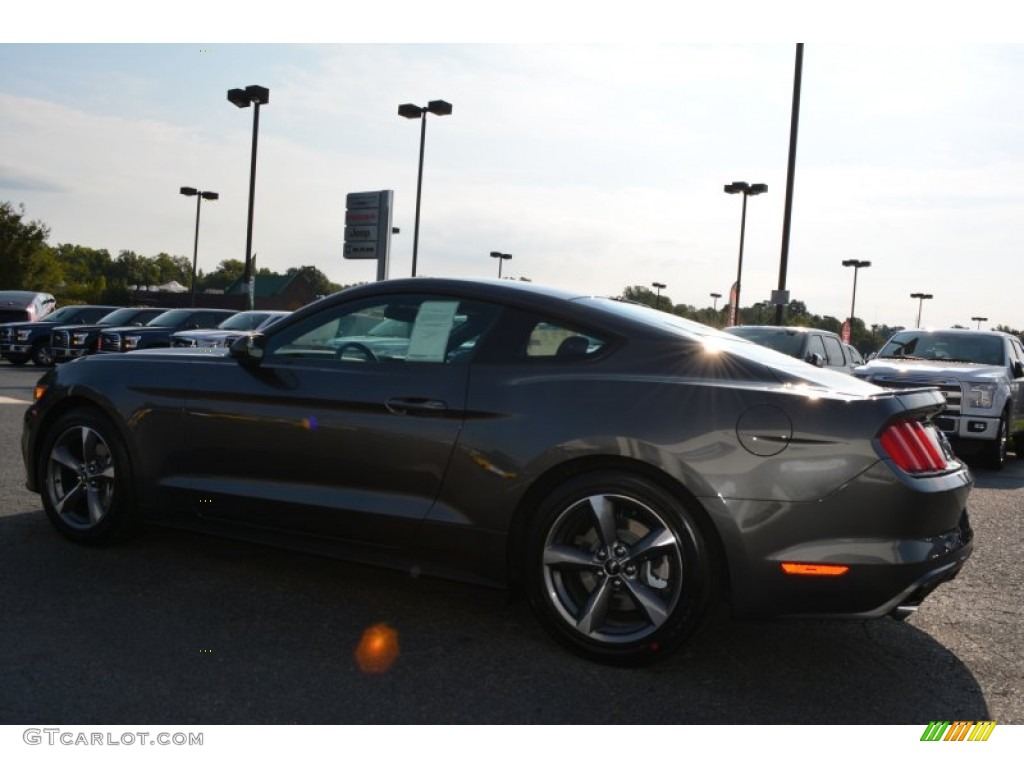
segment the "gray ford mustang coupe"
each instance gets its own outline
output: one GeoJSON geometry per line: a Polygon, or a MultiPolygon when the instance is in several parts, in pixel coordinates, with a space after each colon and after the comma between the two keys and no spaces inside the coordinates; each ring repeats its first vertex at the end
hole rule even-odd
{"type": "Polygon", "coordinates": [[[147,521],[523,590],[540,621],[556,639],[584,657],[611,664],[639,664],[662,657],[690,637],[714,604],[725,599],[736,617],[800,616],[902,617],[962,568],[973,547],[966,505],[973,478],[930,421],[944,406],[935,388],[886,390],[648,307],[512,282],[411,278],[359,286],[327,297],[224,350],[167,349],[83,358],[46,373],[25,416],[22,445],[29,489],[39,494],[52,525],[73,541],[100,543],[125,537],[147,521]]]}

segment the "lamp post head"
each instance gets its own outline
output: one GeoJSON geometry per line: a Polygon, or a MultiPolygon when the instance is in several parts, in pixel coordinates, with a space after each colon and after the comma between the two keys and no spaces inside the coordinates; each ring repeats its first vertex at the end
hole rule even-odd
{"type": "Polygon", "coordinates": [[[246,108],[254,104],[265,104],[269,103],[269,89],[258,85],[249,85],[245,89],[237,88],[229,89],[227,93],[227,100],[239,108],[246,108]]]}
{"type": "Polygon", "coordinates": [[[842,260],[842,265],[845,267],[866,268],[871,266],[871,261],[853,259],[842,260]]]}
{"type": "Polygon", "coordinates": [[[729,194],[733,194],[742,193],[747,196],[761,194],[767,192],[768,188],[766,184],[762,183],[749,184],[743,181],[735,181],[724,186],[724,191],[729,194]]]}
{"type": "Polygon", "coordinates": [[[208,192],[201,192],[200,195],[202,199],[211,201],[219,199],[219,194],[215,192],[211,192],[207,191],[208,192]]]}
{"type": "Polygon", "coordinates": [[[423,116],[424,109],[414,104],[408,103],[399,105],[398,110],[398,115],[411,119],[417,119],[423,116]]]}
{"type": "Polygon", "coordinates": [[[928,299],[932,299],[934,295],[923,293],[912,293],[910,298],[922,299],[920,300],[928,299]]]}
{"type": "Polygon", "coordinates": [[[196,196],[200,192],[194,188],[184,186],[180,188],[180,194],[188,196],[196,196]]]}
{"type": "Polygon", "coordinates": [[[721,294],[716,292],[712,292],[711,294],[710,292],[710,297],[715,298],[721,298],[721,294]]]}
{"type": "Polygon", "coordinates": [[[652,282],[652,284],[651,285],[659,290],[667,288],[666,284],[658,282],[652,282]]]}
{"type": "Polygon", "coordinates": [[[504,260],[508,260],[512,258],[512,254],[507,254],[495,251],[490,252],[490,257],[504,260]]]}
{"type": "Polygon", "coordinates": [[[452,104],[443,100],[434,100],[429,102],[426,109],[433,114],[440,116],[444,116],[451,115],[453,108],[452,104]]]}

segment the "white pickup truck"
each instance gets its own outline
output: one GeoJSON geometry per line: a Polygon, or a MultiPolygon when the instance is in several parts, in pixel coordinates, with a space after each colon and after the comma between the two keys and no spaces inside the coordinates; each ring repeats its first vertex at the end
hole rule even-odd
{"type": "Polygon", "coordinates": [[[986,466],[995,469],[1003,468],[1010,443],[1018,457],[1024,457],[1024,345],[1018,337],[1006,333],[964,329],[942,330],[915,329],[895,333],[876,356],[867,363],[854,369],[854,375],[883,387],[892,388],[936,386],[946,398],[946,408],[934,421],[947,436],[957,451],[967,458],[977,454],[986,466]]]}

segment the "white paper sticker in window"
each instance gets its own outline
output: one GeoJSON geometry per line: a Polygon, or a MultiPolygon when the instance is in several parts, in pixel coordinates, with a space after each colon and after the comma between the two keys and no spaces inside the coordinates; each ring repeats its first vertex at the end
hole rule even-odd
{"type": "Polygon", "coordinates": [[[424,301],[418,311],[410,339],[406,360],[424,362],[444,362],[449,338],[458,306],[458,301],[424,301]]]}

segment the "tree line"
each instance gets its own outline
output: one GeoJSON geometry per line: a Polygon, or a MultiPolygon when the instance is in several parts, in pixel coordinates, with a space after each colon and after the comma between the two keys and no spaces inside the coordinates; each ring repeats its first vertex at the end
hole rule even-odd
{"type": "MultiPolygon", "coordinates": [[[[114,257],[106,250],[68,243],[52,246],[48,244],[50,233],[48,226],[37,220],[27,221],[23,204],[16,206],[9,202],[0,202],[0,290],[28,290],[52,293],[60,304],[105,304],[122,305],[131,303],[134,287],[156,286],[175,281],[187,288],[191,287],[192,261],[187,257],[161,253],[147,257],[130,250],[122,250],[114,257]]],[[[244,261],[236,259],[226,259],[212,273],[196,272],[196,292],[225,289],[244,275],[244,261]]],[[[340,290],[342,286],[332,283],[316,266],[291,267],[285,274],[304,273],[318,295],[325,295],[340,290]]],[[[262,267],[255,272],[257,276],[279,276],[275,272],[262,267]]]]}
{"type": "MultiPolygon", "coordinates": [[[[190,288],[192,263],[189,258],[161,253],[148,257],[123,249],[114,257],[106,250],[71,244],[48,245],[50,230],[43,222],[26,220],[24,206],[0,201],[0,289],[18,289],[48,292],[56,296],[60,304],[104,304],[125,305],[131,303],[133,286],[155,286],[175,281],[190,288]]],[[[656,293],[646,286],[633,285],[624,289],[621,298],[654,307],[714,327],[723,328],[729,315],[727,306],[698,308],[687,304],[673,304],[669,295],[656,293]]],[[[794,300],[784,307],[785,325],[814,327],[840,334],[843,321],[833,316],[812,314],[803,302],[794,300]]],[[[881,324],[866,326],[859,317],[851,322],[851,343],[865,354],[877,350],[900,327],[881,324]]],[[[237,259],[226,259],[212,273],[197,272],[196,291],[223,290],[242,277],[245,263],[237,259]]],[[[303,272],[319,296],[342,290],[342,286],[332,282],[314,266],[290,267],[285,275],[303,272]]],[[[774,306],[759,302],[739,310],[740,324],[774,324],[774,306]]],[[[994,329],[1022,336],[1020,331],[1000,325],[994,329]]],[[[278,276],[275,272],[260,267],[255,275],[278,276]]]]}

